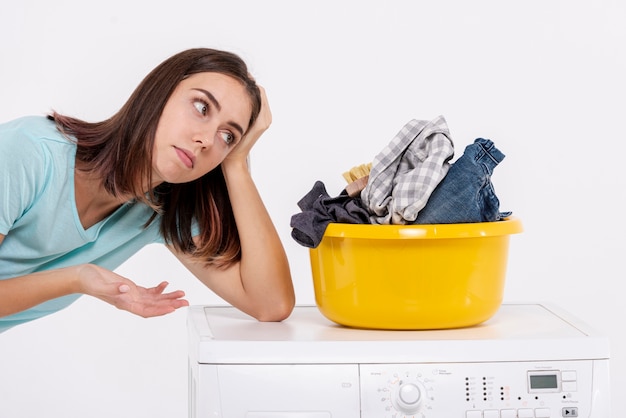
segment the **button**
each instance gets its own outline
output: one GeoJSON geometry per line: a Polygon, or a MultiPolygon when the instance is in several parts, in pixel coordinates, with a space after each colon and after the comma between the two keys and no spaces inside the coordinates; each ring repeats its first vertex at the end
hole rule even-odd
{"type": "Polygon", "coordinates": [[[517,418],[517,410],[507,409],[506,410],[502,410],[500,411],[501,415],[501,418],[517,418]]]}
{"type": "Polygon", "coordinates": [[[520,409],[516,412],[518,413],[518,418],[535,418],[534,412],[533,409],[520,409]]]}
{"type": "Polygon", "coordinates": [[[551,418],[550,409],[546,408],[537,408],[539,409],[535,409],[535,417],[538,418],[551,418]]]}
{"type": "Polygon", "coordinates": [[[577,376],[576,371],[562,371],[561,376],[562,381],[573,381],[577,380],[577,376]]]}
{"type": "Polygon", "coordinates": [[[576,407],[565,407],[567,408],[562,408],[562,417],[578,417],[578,408],[576,407]]]}
{"type": "Polygon", "coordinates": [[[577,390],[577,383],[575,382],[562,382],[562,391],[567,392],[576,392],[577,390]]]}
{"type": "Polygon", "coordinates": [[[483,418],[500,418],[500,411],[498,410],[485,410],[483,413],[483,418]]]}
{"type": "Polygon", "coordinates": [[[482,413],[482,411],[476,410],[472,411],[466,411],[466,418],[483,418],[482,413]]]}

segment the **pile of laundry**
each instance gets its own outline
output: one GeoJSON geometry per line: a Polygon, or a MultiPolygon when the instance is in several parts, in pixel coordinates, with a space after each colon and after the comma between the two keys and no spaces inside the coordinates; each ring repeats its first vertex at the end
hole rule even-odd
{"type": "Polygon", "coordinates": [[[500,212],[498,199],[491,182],[491,176],[495,167],[506,157],[489,139],[479,138],[465,148],[464,152],[453,164],[454,146],[444,117],[440,116],[430,121],[412,119],[406,124],[383,150],[375,156],[371,164],[367,165],[369,172],[334,197],[329,195],[323,182],[317,180],[312,189],[297,203],[302,212],[293,215],[291,219],[292,235],[294,240],[305,247],[316,248],[321,241],[327,226],[330,222],[360,224],[441,224],[486,222],[497,221],[510,216],[512,212],[500,212]],[[358,185],[356,191],[349,188],[358,185]]]}

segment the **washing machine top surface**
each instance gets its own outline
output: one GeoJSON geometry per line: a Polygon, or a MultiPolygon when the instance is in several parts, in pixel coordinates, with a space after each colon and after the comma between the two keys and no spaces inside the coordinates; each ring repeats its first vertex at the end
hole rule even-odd
{"type": "Polygon", "coordinates": [[[289,318],[282,322],[259,322],[231,306],[190,306],[188,324],[191,344],[197,347],[196,358],[199,363],[359,363],[398,362],[532,361],[544,359],[588,359],[609,358],[609,340],[583,322],[557,307],[538,303],[520,304],[503,304],[492,318],[481,324],[466,328],[439,330],[421,330],[409,331],[354,329],[339,325],[325,318],[315,306],[297,306],[289,318]]]}

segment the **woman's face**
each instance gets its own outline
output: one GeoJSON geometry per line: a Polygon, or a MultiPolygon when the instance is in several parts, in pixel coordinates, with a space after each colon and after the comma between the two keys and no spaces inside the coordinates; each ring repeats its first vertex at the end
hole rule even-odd
{"type": "Polygon", "coordinates": [[[179,83],[167,102],[158,123],[155,139],[153,157],[153,186],[161,182],[178,183],[188,182],[199,178],[218,166],[241,139],[248,126],[251,115],[251,100],[242,83],[232,77],[218,73],[205,72],[191,75],[179,83]]]}

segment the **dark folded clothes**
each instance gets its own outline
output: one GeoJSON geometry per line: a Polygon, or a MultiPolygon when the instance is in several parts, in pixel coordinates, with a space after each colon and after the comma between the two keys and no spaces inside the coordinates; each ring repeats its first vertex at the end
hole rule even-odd
{"type": "Polygon", "coordinates": [[[291,234],[294,240],[305,247],[316,248],[321,241],[328,224],[332,222],[357,224],[370,223],[369,212],[363,205],[359,197],[350,197],[344,189],[337,197],[330,197],[324,184],[320,181],[316,181],[311,191],[304,196],[298,203],[302,212],[292,216],[290,225],[293,228],[291,234]]]}

